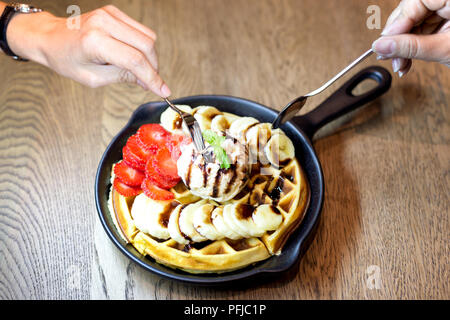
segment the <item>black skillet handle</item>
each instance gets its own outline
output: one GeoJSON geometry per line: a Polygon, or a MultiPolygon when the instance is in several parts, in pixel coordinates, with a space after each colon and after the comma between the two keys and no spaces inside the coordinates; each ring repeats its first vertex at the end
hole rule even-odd
{"type": "Polygon", "coordinates": [[[326,124],[349,112],[354,110],[363,105],[377,98],[386,92],[391,87],[391,74],[385,68],[378,66],[372,66],[362,70],[354,76],[316,108],[307,114],[293,118],[292,121],[297,124],[310,139],[311,139],[318,130],[326,124]],[[360,83],[369,78],[377,81],[377,86],[369,91],[357,96],[352,94],[352,90],[360,83]]]}

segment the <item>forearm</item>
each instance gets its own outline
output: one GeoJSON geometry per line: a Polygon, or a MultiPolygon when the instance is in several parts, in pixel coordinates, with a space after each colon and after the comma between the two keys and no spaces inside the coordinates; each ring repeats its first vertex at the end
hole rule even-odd
{"type": "MultiPolygon", "coordinates": [[[[47,65],[43,49],[45,48],[45,36],[51,29],[53,25],[53,21],[58,18],[47,12],[44,11],[39,13],[22,14],[20,13],[15,14],[9,23],[7,29],[6,39],[10,48],[16,55],[41,64],[47,65]]],[[[4,2],[0,2],[0,12],[3,12],[6,5],[4,2]]]]}
{"type": "MultiPolygon", "coordinates": [[[[45,11],[37,13],[19,13],[14,15],[8,25],[6,37],[10,48],[16,55],[42,64],[65,76],[92,87],[100,86],[116,82],[130,82],[139,84],[145,89],[149,89],[162,97],[170,96],[170,90],[158,74],[158,64],[154,45],[156,38],[154,31],[134,20],[114,6],[106,6],[78,16],[80,23],[78,28],[69,28],[67,24],[68,20],[62,17],[56,17],[45,11]]],[[[5,6],[5,2],[0,2],[2,13],[5,6]]]]}

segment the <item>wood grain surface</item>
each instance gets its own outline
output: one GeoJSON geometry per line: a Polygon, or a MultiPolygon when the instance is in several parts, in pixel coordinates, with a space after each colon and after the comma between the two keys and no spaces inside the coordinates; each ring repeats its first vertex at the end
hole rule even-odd
{"type": "MultiPolygon", "coordinates": [[[[109,141],[124,126],[134,109],[144,102],[158,100],[156,96],[133,85],[118,84],[96,89],[87,88],[34,63],[18,63],[2,56],[0,60],[0,246],[0,299],[357,299],[450,299],[449,264],[450,111],[449,107],[450,73],[448,68],[434,63],[415,62],[410,74],[400,80],[395,74],[391,90],[381,98],[323,128],[316,136],[314,144],[323,168],[326,185],[322,218],[314,241],[297,268],[263,284],[229,288],[204,288],[167,280],[143,270],[120,253],[107,237],[97,216],[94,198],[94,179],[98,163],[109,141]],[[368,286],[368,278],[379,269],[379,289],[368,286]]],[[[130,16],[154,29],[158,35],[157,47],[161,74],[170,86],[174,98],[198,94],[225,94],[247,98],[278,109],[294,98],[316,88],[368,48],[381,31],[366,28],[367,8],[374,1],[340,0],[273,0],[134,1],[111,1],[130,16]]],[[[67,16],[66,7],[76,2],[83,12],[105,5],[106,1],[36,1],[35,4],[61,16],[67,16]]],[[[382,25],[398,1],[376,1],[381,9],[382,25]]],[[[341,84],[342,80],[322,95],[309,100],[303,112],[309,111],[341,84]]],[[[375,64],[391,69],[388,62],[381,62],[372,57],[357,68],[375,64]]]]}

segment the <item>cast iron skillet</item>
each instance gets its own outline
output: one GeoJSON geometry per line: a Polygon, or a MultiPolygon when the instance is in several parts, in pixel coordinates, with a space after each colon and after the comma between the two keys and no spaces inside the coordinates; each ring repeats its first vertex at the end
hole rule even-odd
{"type": "MultiPolygon", "coordinates": [[[[186,282],[208,285],[229,283],[237,280],[278,274],[293,267],[305,251],[314,236],[322,208],[324,191],[324,184],[321,166],[311,143],[312,138],[317,130],[326,124],[342,115],[351,111],[382,95],[390,88],[391,80],[391,75],[385,68],[373,66],[360,71],[314,110],[304,115],[296,117],[280,126],[292,140],[296,149],[296,155],[306,175],[310,185],[311,195],[309,206],[299,227],[289,238],[279,256],[275,256],[251,266],[230,273],[216,274],[192,274],[169,268],[157,263],[153,259],[143,256],[131,245],[124,242],[119,235],[111,219],[107,203],[110,187],[110,177],[112,165],[122,158],[122,149],[128,139],[142,124],[154,122],[158,124],[161,114],[167,107],[166,102],[152,102],[142,105],[134,112],[126,126],[117,134],[107,148],[100,162],[96,176],[95,189],[96,205],[102,225],[110,238],[123,254],[144,268],[161,276],[186,282]],[[358,96],[352,95],[352,90],[360,83],[369,78],[377,82],[376,87],[358,96]]],[[[233,113],[242,116],[252,116],[263,122],[272,122],[278,112],[255,102],[236,97],[216,95],[202,95],[182,98],[173,101],[178,104],[185,104],[195,107],[201,105],[208,105],[215,106],[220,110],[233,113]]]]}

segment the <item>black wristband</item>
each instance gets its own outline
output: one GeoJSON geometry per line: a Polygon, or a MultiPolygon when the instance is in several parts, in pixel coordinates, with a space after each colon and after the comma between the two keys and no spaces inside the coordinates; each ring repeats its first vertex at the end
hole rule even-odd
{"type": "Polygon", "coordinates": [[[15,14],[16,12],[12,6],[6,6],[0,18],[0,47],[6,55],[12,56],[14,59],[19,60],[25,60],[16,55],[10,48],[7,42],[7,28],[10,21],[15,14]]]}

